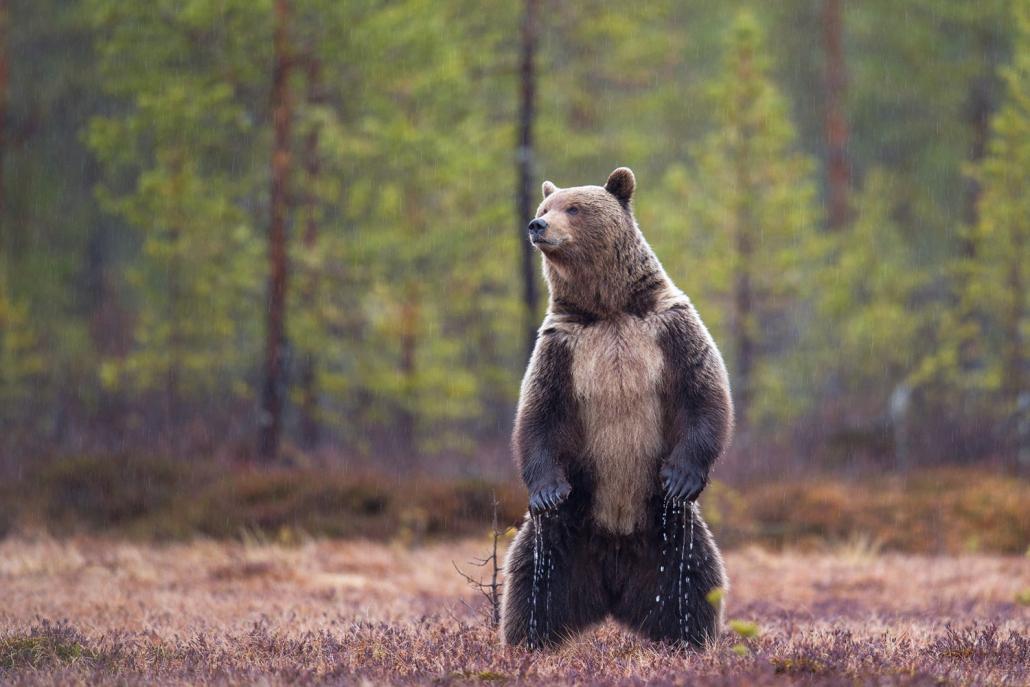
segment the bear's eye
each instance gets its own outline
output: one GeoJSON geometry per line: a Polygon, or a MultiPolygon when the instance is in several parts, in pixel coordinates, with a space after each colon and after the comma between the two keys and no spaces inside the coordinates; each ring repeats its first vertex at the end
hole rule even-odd
{"type": "Polygon", "coordinates": [[[566,212],[570,215],[574,215],[578,214],[579,210],[578,206],[572,205],[574,206],[569,206],[566,210],[566,212]]]}

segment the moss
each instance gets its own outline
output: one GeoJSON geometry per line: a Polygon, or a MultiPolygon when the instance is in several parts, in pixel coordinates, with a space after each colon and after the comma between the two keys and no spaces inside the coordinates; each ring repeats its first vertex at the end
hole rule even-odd
{"type": "Polygon", "coordinates": [[[759,627],[756,622],[740,620],[730,620],[728,624],[731,630],[744,639],[751,639],[757,637],[759,633],[759,627]]]}
{"type": "Polygon", "coordinates": [[[777,674],[819,674],[827,672],[827,668],[825,664],[817,660],[801,656],[803,657],[784,658],[772,657],[771,661],[777,674]]]}
{"type": "Polygon", "coordinates": [[[9,669],[28,668],[37,668],[60,663],[68,664],[83,660],[95,661],[101,657],[99,653],[87,647],[82,639],[74,630],[63,624],[44,623],[31,629],[27,634],[21,635],[17,634],[0,637],[0,668],[9,669]]]}
{"type": "Polygon", "coordinates": [[[484,670],[475,674],[475,678],[481,681],[499,681],[508,680],[509,676],[499,672],[488,670],[484,670]]]}

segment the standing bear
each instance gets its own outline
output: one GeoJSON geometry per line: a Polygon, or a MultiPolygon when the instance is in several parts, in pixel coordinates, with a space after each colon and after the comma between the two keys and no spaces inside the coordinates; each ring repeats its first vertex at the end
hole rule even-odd
{"type": "Polygon", "coordinates": [[[550,182],[543,182],[543,201],[528,228],[530,242],[541,251],[550,294],[549,306],[522,384],[513,438],[514,457],[529,492],[530,513],[507,555],[501,626],[502,640],[509,645],[553,646],[609,616],[649,638],[701,646],[716,637],[721,621],[721,592],[727,585],[721,556],[695,502],[706,485],[710,470],[730,439],[733,412],[727,376],[720,353],[689,299],[672,283],[640,231],[630,207],[636,180],[630,168],[617,168],[604,185],[560,189],[550,182]]]}

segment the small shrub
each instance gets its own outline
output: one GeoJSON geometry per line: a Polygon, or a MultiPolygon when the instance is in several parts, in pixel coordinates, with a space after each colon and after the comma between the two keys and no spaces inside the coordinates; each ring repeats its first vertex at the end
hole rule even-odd
{"type": "Polygon", "coordinates": [[[106,457],[84,456],[52,462],[43,469],[38,480],[38,487],[42,490],[48,522],[62,530],[99,529],[118,528],[165,509],[181,493],[187,489],[188,479],[187,465],[173,460],[123,455],[106,457]]]}
{"type": "Polygon", "coordinates": [[[992,624],[981,625],[973,624],[959,628],[946,626],[943,634],[939,636],[928,646],[927,653],[936,658],[965,662],[990,663],[1001,666],[1006,665],[1030,665],[1030,638],[1012,631],[1007,637],[1002,635],[996,625],[992,624]]]}
{"type": "Polygon", "coordinates": [[[214,537],[238,536],[241,531],[277,532],[285,528],[319,535],[339,537],[354,536],[382,536],[390,529],[392,496],[384,486],[368,482],[356,482],[314,470],[241,470],[228,473],[204,490],[193,505],[183,503],[184,517],[200,533],[214,537]]]}
{"type": "MultiPolygon", "coordinates": [[[[109,532],[147,540],[185,539],[198,535],[234,539],[246,533],[285,542],[300,541],[305,535],[346,538],[361,537],[415,544],[430,538],[481,534],[491,522],[493,497],[499,499],[499,524],[507,526],[520,524],[526,507],[526,492],[516,478],[499,484],[473,479],[450,481],[415,478],[391,481],[375,476],[357,476],[326,468],[233,468],[191,461],[124,455],[71,457],[50,462],[18,484],[0,484],[0,538],[17,524],[41,525],[56,535],[82,531],[109,532]]],[[[882,550],[927,553],[961,553],[969,550],[1021,554],[1030,540],[1030,519],[1025,518],[1025,505],[1030,499],[1030,482],[998,473],[967,468],[915,472],[911,476],[850,481],[814,478],[799,482],[769,482],[738,488],[716,481],[703,493],[702,507],[719,543],[725,548],[748,544],[833,551],[855,559],[874,557],[882,550]]]]}
{"type": "Polygon", "coordinates": [[[18,506],[14,494],[5,489],[0,489],[0,539],[2,539],[14,529],[14,525],[17,517],[18,506]]]}
{"type": "MultiPolygon", "coordinates": [[[[923,553],[960,553],[972,550],[1011,554],[1021,553],[1030,539],[1030,519],[1025,517],[1025,505],[1030,499],[1030,482],[1016,478],[971,468],[916,472],[912,476],[853,481],[814,479],[789,484],[765,483],[740,489],[719,485],[714,500],[718,509],[734,503],[732,517],[721,516],[710,524],[724,547],[747,542],[806,549],[824,548],[827,544],[856,553],[855,543],[868,542],[865,553],[874,556],[879,549],[923,553]]],[[[702,501],[707,515],[709,501],[702,501]]]]}
{"type": "Polygon", "coordinates": [[[740,620],[731,620],[728,624],[731,630],[744,639],[752,639],[758,636],[759,632],[759,627],[755,622],[740,620]]]}

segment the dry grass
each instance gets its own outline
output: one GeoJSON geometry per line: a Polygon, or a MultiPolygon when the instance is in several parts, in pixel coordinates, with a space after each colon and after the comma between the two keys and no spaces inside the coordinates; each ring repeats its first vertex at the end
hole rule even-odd
{"type": "MultiPolygon", "coordinates": [[[[450,566],[484,552],[486,541],[464,541],[410,548],[358,541],[311,541],[288,547],[257,542],[199,542],[160,546],[81,538],[62,541],[42,538],[0,541],[0,684],[221,684],[364,683],[695,684],[1027,684],[1030,679],[1030,608],[1019,599],[1030,587],[1030,558],[974,555],[954,558],[883,554],[862,540],[821,553],[789,554],[744,548],[727,555],[733,585],[728,600],[728,618],[755,623],[758,634],[747,639],[730,631],[705,654],[690,653],[644,641],[608,624],[558,651],[536,654],[500,647],[473,607],[477,598],[450,566]]],[[[734,625],[750,635],[747,622],[734,625]]]]}

